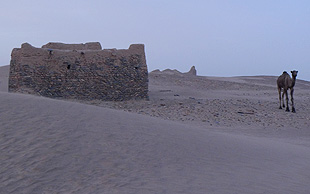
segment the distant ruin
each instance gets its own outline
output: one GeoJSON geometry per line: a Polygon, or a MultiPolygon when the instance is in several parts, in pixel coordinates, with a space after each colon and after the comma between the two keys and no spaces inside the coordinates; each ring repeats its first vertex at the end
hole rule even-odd
{"type": "Polygon", "coordinates": [[[54,98],[76,99],[87,100],[100,100],[117,101],[135,99],[148,99],[148,73],[143,43],[130,45],[129,49],[106,49],[102,50],[100,43],[96,42],[95,43],[77,44],[49,43],[39,48],[34,47],[27,43],[22,44],[21,48],[14,48],[11,55],[9,82],[9,92],[14,92],[34,94],[54,98]]]}

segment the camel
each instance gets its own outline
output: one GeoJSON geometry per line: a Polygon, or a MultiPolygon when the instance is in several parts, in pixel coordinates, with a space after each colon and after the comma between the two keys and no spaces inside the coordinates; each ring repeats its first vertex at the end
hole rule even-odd
{"type": "Polygon", "coordinates": [[[283,108],[285,107],[284,100],[284,95],[286,95],[286,111],[290,111],[288,104],[289,99],[288,98],[288,89],[290,89],[291,100],[292,106],[292,112],[296,113],[294,106],[294,100],[293,96],[294,88],[298,71],[293,70],[292,72],[291,70],[292,78],[290,76],[285,70],[282,75],[279,76],[277,80],[277,84],[279,96],[280,106],[279,108],[282,109],[281,102],[281,90],[283,89],[282,99],[283,103],[283,108]]]}

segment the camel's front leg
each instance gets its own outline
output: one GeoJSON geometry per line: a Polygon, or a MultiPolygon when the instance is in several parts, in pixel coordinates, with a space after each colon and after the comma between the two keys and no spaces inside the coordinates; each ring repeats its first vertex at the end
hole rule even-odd
{"type": "Polygon", "coordinates": [[[288,111],[290,111],[288,104],[289,98],[288,99],[288,94],[287,90],[284,90],[284,91],[286,98],[286,111],[290,112],[288,111]]]}
{"type": "Polygon", "coordinates": [[[284,97],[285,93],[283,88],[282,99],[283,108],[285,108],[285,104],[284,97]]]}
{"type": "Polygon", "coordinates": [[[296,112],[294,106],[294,101],[293,94],[294,90],[293,87],[290,91],[291,98],[292,108],[292,112],[296,113],[294,112],[296,112]]]}

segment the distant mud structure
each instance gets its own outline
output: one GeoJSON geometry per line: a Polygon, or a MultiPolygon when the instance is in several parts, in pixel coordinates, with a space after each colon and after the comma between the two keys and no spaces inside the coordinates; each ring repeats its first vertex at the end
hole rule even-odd
{"type": "Polygon", "coordinates": [[[36,48],[25,42],[20,48],[14,48],[11,55],[9,82],[9,92],[14,92],[34,94],[54,98],[58,98],[88,100],[97,100],[118,101],[136,99],[148,99],[148,73],[143,43],[130,45],[129,49],[106,49],[102,50],[100,43],[73,44],[51,43],[42,46],[42,48],[36,48]]]}

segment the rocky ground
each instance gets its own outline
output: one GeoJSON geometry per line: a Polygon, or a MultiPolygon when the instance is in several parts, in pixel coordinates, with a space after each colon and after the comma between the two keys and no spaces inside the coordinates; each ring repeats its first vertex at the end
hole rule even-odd
{"type": "Polygon", "coordinates": [[[128,111],[160,118],[192,124],[216,127],[232,127],[253,128],[280,130],[297,130],[301,133],[310,126],[310,83],[302,80],[297,80],[294,96],[297,113],[286,112],[278,108],[279,104],[276,83],[277,76],[269,76],[237,77],[227,78],[196,76],[180,73],[174,70],[167,70],[162,72],[158,71],[151,72],[149,75],[149,101],[103,102],[97,101],[87,102],[95,105],[128,111]]]}

